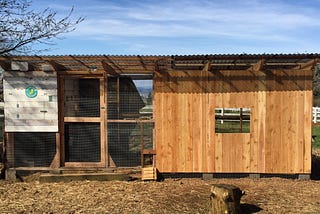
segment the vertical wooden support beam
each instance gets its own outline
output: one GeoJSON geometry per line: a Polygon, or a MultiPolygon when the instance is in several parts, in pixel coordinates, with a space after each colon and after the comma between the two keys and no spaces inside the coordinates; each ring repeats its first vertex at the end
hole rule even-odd
{"type": "Polygon", "coordinates": [[[7,160],[7,166],[5,167],[9,168],[14,167],[14,134],[12,133],[6,133],[6,157],[5,157],[7,160]]]}
{"type": "MultiPolygon", "coordinates": [[[[153,76],[152,81],[152,102],[151,100],[153,110],[152,114],[152,118],[154,122],[152,132],[152,145],[153,143],[152,149],[155,150],[156,150],[156,130],[155,125],[157,116],[156,112],[158,107],[156,106],[155,97],[156,96],[155,89],[155,76],[153,76]]],[[[156,156],[154,153],[153,158],[153,166],[156,167],[156,156]]],[[[158,72],[156,68],[155,67],[155,72],[158,72]]]]}
{"type": "Polygon", "coordinates": [[[105,132],[106,134],[105,121],[106,108],[105,97],[105,81],[104,77],[102,78],[100,78],[100,116],[100,134],[101,140],[100,138],[101,148],[101,165],[104,167],[106,167],[106,137],[105,132]]]}
{"type": "Polygon", "coordinates": [[[108,125],[107,127],[108,113],[108,80],[107,76],[104,72],[104,78],[103,76],[104,85],[103,83],[104,89],[104,95],[105,109],[103,117],[104,117],[104,133],[103,133],[105,140],[105,162],[106,160],[105,166],[108,167],[110,166],[109,156],[108,143],[108,125]]]}
{"type": "Polygon", "coordinates": [[[141,166],[143,169],[144,165],[144,151],[143,153],[144,149],[144,142],[143,138],[144,132],[144,123],[141,122],[140,125],[140,133],[141,149],[141,166]]]}
{"type": "Polygon", "coordinates": [[[117,77],[117,93],[116,91],[117,97],[117,119],[120,119],[120,79],[121,78],[117,77]]]}
{"type": "Polygon", "coordinates": [[[60,148],[60,166],[64,166],[65,160],[65,147],[64,140],[65,136],[64,129],[64,81],[63,76],[58,76],[58,110],[59,130],[59,134],[60,142],[59,140],[60,145],[59,150],[60,148]]]}
{"type": "Polygon", "coordinates": [[[56,133],[56,153],[50,165],[51,168],[59,168],[60,166],[60,155],[61,157],[60,150],[60,133],[56,133]]]}
{"type": "MultiPolygon", "coordinates": [[[[117,93],[116,91],[117,95],[117,119],[120,119],[120,77],[117,77],[117,93]]],[[[120,125],[121,124],[117,123],[117,142],[120,142],[120,135],[119,128],[120,130],[120,125]]],[[[112,160],[113,166],[116,166],[114,162],[112,160]]]]}

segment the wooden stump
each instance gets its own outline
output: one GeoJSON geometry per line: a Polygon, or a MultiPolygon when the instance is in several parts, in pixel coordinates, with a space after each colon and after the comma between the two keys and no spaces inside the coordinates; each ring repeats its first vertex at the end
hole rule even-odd
{"type": "Polygon", "coordinates": [[[210,209],[210,213],[215,214],[237,214],[241,213],[240,206],[240,200],[241,198],[244,194],[244,192],[242,191],[237,187],[233,185],[225,184],[214,184],[211,188],[211,193],[210,200],[211,204],[210,209]]]}

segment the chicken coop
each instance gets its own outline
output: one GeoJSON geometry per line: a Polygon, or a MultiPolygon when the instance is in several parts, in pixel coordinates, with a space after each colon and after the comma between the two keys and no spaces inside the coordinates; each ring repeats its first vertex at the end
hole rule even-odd
{"type": "Polygon", "coordinates": [[[85,56],[0,56],[0,65],[3,71],[4,111],[4,149],[7,168],[53,169],[62,168],[88,168],[139,167],[151,164],[161,173],[245,173],[278,174],[311,174],[312,89],[313,71],[319,60],[319,54],[268,54],[256,55],[243,54],[237,55],[137,56],[113,56],[107,55],[85,56]]]}

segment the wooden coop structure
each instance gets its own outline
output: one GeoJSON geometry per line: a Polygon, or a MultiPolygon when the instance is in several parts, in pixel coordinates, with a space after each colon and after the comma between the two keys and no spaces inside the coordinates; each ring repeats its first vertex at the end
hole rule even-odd
{"type": "Polygon", "coordinates": [[[313,71],[319,60],[319,54],[274,54],[252,55],[242,54],[238,55],[145,56],[6,56],[0,57],[0,65],[3,70],[3,79],[5,110],[5,142],[6,164],[8,168],[50,169],[68,167],[95,168],[150,166],[162,173],[212,173],[311,174],[312,85],[313,71]]]}

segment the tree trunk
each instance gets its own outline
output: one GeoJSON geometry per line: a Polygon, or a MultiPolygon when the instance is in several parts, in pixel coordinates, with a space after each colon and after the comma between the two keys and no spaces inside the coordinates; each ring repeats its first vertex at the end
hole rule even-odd
{"type": "Polygon", "coordinates": [[[211,214],[237,214],[241,213],[240,206],[240,201],[241,197],[245,194],[239,188],[233,185],[225,184],[215,184],[211,187],[211,191],[210,202],[211,202],[210,211],[211,214]]]}

